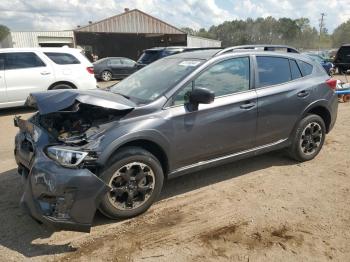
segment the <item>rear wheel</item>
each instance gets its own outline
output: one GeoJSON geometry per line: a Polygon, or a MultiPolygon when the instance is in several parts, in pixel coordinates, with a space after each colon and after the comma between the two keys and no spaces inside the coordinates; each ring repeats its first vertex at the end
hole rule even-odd
{"type": "Polygon", "coordinates": [[[102,72],[101,75],[101,79],[104,81],[108,81],[112,80],[112,73],[110,71],[106,70],[102,72]]]}
{"type": "Polygon", "coordinates": [[[164,177],[162,169],[158,159],[149,152],[141,148],[135,147],[127,147],[120,151],[114,158],[114,160],[106,170],[102,173],[101,178],[112,188],[103,198],[100,207],[100,211],[108,217],[113,219],[122,218],[127,218],[139,215],[147,210],[157,198],[161,191],[164,177]]]}
{"type": "Polygon", "coordinates": [[[70,85],[61,83],[62,84],[57,84],[50,88],[50,90],[56,90],[66,89],[70,89],[74,88],[70,85]]]}
{"type": "Polygon", "coordinates": [[[290,156],[294,159],[298,161],[307,161],[313,159],[320,151],[323,145],[325,139],[326,129],[325,124],[323,120],[320,116],[311,114],[313,115],[308,115],[300,121],[293,135],[292,140],[292,144],[288,150],[290,156]]]}

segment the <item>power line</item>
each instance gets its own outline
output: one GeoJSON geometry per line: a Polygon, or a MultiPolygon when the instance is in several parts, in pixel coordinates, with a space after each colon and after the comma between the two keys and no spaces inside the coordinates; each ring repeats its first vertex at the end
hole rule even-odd
{"type": "Polygon", "coordinates": [[[325,13],[321,13],[321,16],[319,26],[319,47],[318,49],[320,50],[321,43],[321,39],[322,29],[323,29],[325,25],[324,24],[324,18],[326,15],[325,13]]]}

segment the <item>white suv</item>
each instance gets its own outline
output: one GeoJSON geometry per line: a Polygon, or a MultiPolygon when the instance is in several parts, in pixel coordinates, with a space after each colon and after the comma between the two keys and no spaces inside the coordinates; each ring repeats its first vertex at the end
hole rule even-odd
{"type": "Polygon", "coordinates": [[[93,70],[93,66],[81,52],[77,49],[67,48],[16,48],[0,49],[0,108],[12,107],[17,106],[22,106],[30,93],[34,92],[58,89],[92,89],[96,88],[96,81],[93,70]]]}

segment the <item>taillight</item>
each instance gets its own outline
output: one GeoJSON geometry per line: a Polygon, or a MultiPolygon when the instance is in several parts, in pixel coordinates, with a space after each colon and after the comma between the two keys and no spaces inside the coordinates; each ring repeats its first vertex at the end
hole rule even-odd
{"type": "Polygon", "coordinates": [[[88,67],[86,68],[88,72],[88,73],[93,74],[94,74],[94,68],[92,67],[88,67]]]}
{"type": "Polygon", "coordinates": [[[337,80],[335,79],[329,79],[325,81],[327,82],[326,83],[331,89],[335,90],[337,85],[337,80]]]}

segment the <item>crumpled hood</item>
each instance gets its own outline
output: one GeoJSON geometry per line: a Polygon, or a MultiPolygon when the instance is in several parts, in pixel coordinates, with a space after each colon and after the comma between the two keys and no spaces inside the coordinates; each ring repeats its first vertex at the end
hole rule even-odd
{"type": "Polygon", "coordinates": [[[120,95],[112,93],[112,92],[95,89],[96,90],[88,90],[84,91],[78,90],[54,90],[43,92],[32,93],[27,99],[25,104],[30,107],[38,109],[40,114],[47,114],[67,109],[77,103],[87,104],[90,105],[122,111],[123,110],[131,110],[135,107],[134,103],[120,95]]]}

